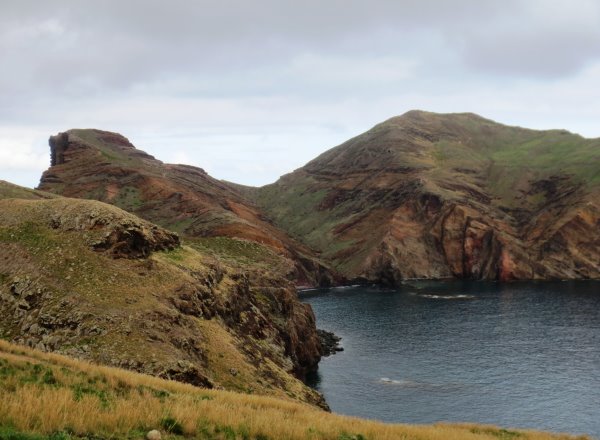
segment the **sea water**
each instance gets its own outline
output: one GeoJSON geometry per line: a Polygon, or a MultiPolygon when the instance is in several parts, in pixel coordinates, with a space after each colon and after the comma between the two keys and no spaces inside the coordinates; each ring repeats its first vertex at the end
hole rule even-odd
{"type": "Polygon", "coordinates": [[[408,281],[399,288],[361,287],[334,288],[300,292],[301,300],[312,305],[317,318],[317,326],[341,336],[344,351],[322,360],[317,374],[309,378],[309,384],[322,392],[334,412],[392,422],[415,423],[454,422],[471,422],[574,433],[588,433],[600,438],[600,281],[560,282],[517,282],[513,283],[408,281]]]}

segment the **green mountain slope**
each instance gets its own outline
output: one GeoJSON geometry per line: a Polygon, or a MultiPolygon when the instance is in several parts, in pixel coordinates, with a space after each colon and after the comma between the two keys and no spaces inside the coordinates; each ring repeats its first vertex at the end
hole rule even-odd
{"type": "Polygon", "coordinates": [[[538,131],[502,125],[473,114],[440,114],[412,111],[382,123],[343,144],[324,153],[303,167],[260,189],[256,200],[278,226],[322,253],[322,257],[347,277],[394,284],[405,278],[430,278],[459,277],[481,279],[600,278],[600,139],[586,139],[562,130],[538,131]]]}

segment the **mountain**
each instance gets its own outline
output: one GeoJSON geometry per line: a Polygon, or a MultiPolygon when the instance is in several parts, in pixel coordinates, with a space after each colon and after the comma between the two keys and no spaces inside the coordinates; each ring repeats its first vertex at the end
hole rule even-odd
{"type": "Polygon", "coordinates": [[[43,175],[38,189],[68,197],[98,200],[115,205],[140,217],[190,238],[229,237],[258,243],[269,251],[273,251],[287,260],[286,276],[303,285],[329,285],[336,277],[322,264],[313,251],[271,224],[259,209],[242,194],[242,187],[214,179],[202,169],[187,165],[166,164],[136,148],[124,137],[115,133],[91,129],[75,129],[50,137],[51,166],[43,175]]]}
{"type": "MultiPolygon", "coordinates": [[[[563,130],[538,131],[503,125],[470,113],[446,114],[412,111],[389,120],[327,152],[273,184],[258,189],[213,179],[198,167],[165,164],[137,149],[119,134],[96,130],[73,130],[51,137],[51,166],[43,175],[38,189],[65,196],[98,200],[113,204],[182,235],[208,250],[233,249],[230,255],[235,261],[240,241],[258,243],[259,254],[278,255],[277,273],[301,285],[325,285],[351,281],[396,284],[407,278],[526,279],[600,278],[600,139],[587,139],[563,130]]],[[[265,268],[274,268],[260,257],[265,268]]]]}
{"type": "Polygon", "coordinates": [[[325,407],[322,397],[298,380],[317,366],[322,350],[315,326],[315,319],[310,307],[299,302],[292,282],[281,275],[276,266],[282,257],[275,253],[269,254],[257,243],[235,240],[225,241],[223,250],[200,243],[184,241],[176,234],[111,205],[99,201],[68,198],[0,182],[0,316],[0,338],[46,351],[54,351],[74,357],[202,386],[289,398],[325,407]],[[258,255],[264,263],[247,264],[258,255]],[[229,258],[234,253],[239,260],[229,258]]]}
{"type": "Polygon", "coordinates": [[[278,226],[321,253],[321,257],[350,280],[396,284],[407,278],[457,278],[503,280],[600,278],[600,139],[587,139],[563,130],[538,131],[502,125],[473,114],[438,114],[420,111],[412,111],[379,124],[368,131],[324,153],[301,168],[258,190],[255,196],[257,203],[278,226]]]}

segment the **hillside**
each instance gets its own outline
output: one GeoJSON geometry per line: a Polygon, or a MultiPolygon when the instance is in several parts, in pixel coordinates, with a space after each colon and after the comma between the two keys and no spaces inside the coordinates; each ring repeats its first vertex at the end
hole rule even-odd
{"type": "Polygon", "coordinates": [[[43,175],[38,189],[68,197],[93,199],[112,204],[154,223],[191,238],[224,237],[248,240],[259,244],[287,259],[290,263],[284,275],[302,285],[328,285],[334,278],[329,269],[325,267],[311,249],[290,237],[267,221],[261,211],[240,193],[240,187],[214,179],[202,169],[187,165],[167,164],[136,148],[124,137],[115,133],[91,129],[75,129],[50,137],[51,166],[43,175]]]}
{"type": "MultiPolygon", "coordinates": [[[[0,439],[22,440],[117,439],[142,439],[149,430],[156,429],[162,431],[163,439],[179,439],[188,438],[222,440],[388,440],[489,440],[508,439],[531,440],[570,440],[573,436],[496,428],[491,426],[442,424],[431,426],[392,425],[331,414],[307,405],[273,398],[202,389],[188,385],[113,368],[100,367],[54,354],[48,354],[0,341],[0,439]]],[[[587,440],[587,436],[578,436],[577,440],[587,440]]]]}
{"type": "Polygon", "coordinates": [[[3,180],[0,180],[0,198],[3,199],[11,198],[26,199],[47,199],[56,198],[60,196],[54,194],[32,189],[19,186],[3,180]]]}
{"type": "Polygon", "coordinates": [[[303,167],[260,189],[255,200],[278,226],[321,253],[321,257],[349,279],[396,284],[407,278],[532,279],[561,279],[600,278],[600,139],[586,139],[563,130],[538,131],[502,125],[473,114],[440,114],[412,111],[377,125],[370,130],[324,153],[303,167]]]}
{"type": "Polygon", "coordinates": [[[184,242],[175,234],[113,206],[96,201],[58,197],[0,182],[0,313],[5,319],[0,320],[0,338],[47,351],[54,351],[79,358],[212,388],[221,388],[296,399],[325,407],[322,397],[299,380],[308,371],[315,369],[321,353],[312,310],[298,301],[292,283],[279,274],[280,257],[249,241],[221,238],[184,242]]]}

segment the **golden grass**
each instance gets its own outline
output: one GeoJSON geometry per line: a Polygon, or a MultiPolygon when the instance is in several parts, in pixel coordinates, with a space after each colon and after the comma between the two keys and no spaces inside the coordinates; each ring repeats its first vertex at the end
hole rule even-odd
{"type": "MultiPolygon", "coordinates": [[[[65,430],[79,437],[94,435],[104,438],[139,438],[145,430],[156,428],[164,431],[166,417],[177,423],[177,429],[166,437],[181,436],[202,439],[342,440],[355,439],[391,440],[404,439],[437,440],[482,439],[517,439],[521,440],[572,439],[576,437],[530,431],[506,431],[492,426],[442,424],[427,426],[388,424],[326,413],[308,405],[269,397],[240,394],[226,391],[208,390],[114,368],[99,366],[58,355],[45,353],[0,341],[0,426],[10,426],[18,431],[48,434],[65,430]]],[[[589,439],[583,435],[579,439],[589,439]]]]}

